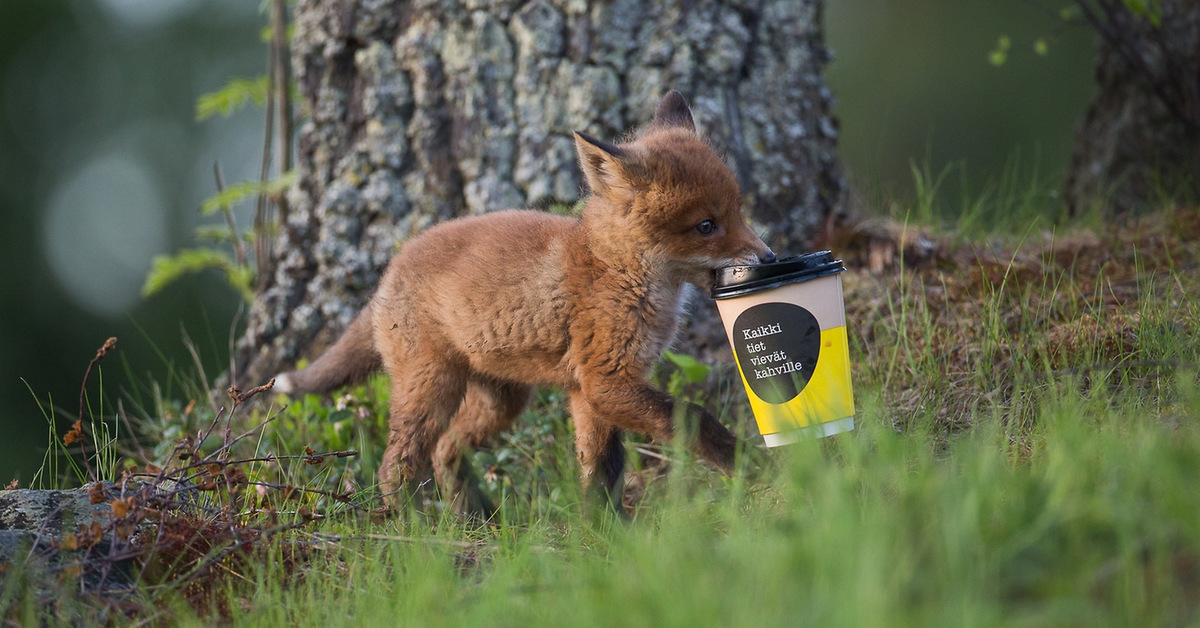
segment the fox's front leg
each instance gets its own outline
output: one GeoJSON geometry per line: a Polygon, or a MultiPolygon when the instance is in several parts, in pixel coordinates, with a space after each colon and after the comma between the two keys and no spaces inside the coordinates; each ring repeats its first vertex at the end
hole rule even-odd
{"type": "Polygon", "coordinates": [[[575,444],[581,471],[581,481],[585,499],[606,502],[616,513],[625,514],[622,502],[624,477],[625,453],[621,430],[603,420],[602,416],[583,396],[579,390],[572,390],[570,394],[570,408],[575,434],[575,444]]]}
{"type": "MultiPolygon", "coordinates": [[[[584,381],[579,392],[581,403],[594,410],[603,418],[599,421],[605,425],[648,435],[659,442],[669,443],[675,434],[678,420],[684,427],[685,433],[695,435],[690,445],[699,456],[727,472],[733,472],[736,452],[736,437],[705,409],[695,404],[678,402],[668,394],[642,381],[629,377],[606,377],[584,381]]],[[[572,410],[577,405],[573,399],[572,410]]]]}

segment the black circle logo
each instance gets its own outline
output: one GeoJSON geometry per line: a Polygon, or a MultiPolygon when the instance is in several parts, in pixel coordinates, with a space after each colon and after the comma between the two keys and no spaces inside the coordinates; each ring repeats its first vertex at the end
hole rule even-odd
{"type": "Polygon", "coordinates": [[[795,398],[806,386],[815,370],[821,347],[820,325],[814,315],[802,307],[788,303],[764,303],[749,308],[740,314],[734,322],[731,343],[747,384],[760,399],[773,404],[783,404],[795,398]]]}

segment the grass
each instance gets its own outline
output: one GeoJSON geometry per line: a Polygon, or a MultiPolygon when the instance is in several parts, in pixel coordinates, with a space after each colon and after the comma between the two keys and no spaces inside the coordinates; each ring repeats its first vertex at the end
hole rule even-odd
{"type": "MultiPolygon", "coordinates": [[[[1200,216],[1194,208],[1177,208],[1088,230],[1054,223],[984,235],[894,223],[851,234],[837,246],[852,270],[845,275],[858,413],[855,432],[751,455],[745,472],[724,478],[673,447],[631,443],[631,523],[590,515],[581,510],[564,397],[544,390],[513,432],[473,458],[486,487],[503,506],[496,520],[484,526],[430,510],[379,521],[314,499],[310,506],[332,514],[268,548],[266,557],[230,568],[202,607],[189,606],[178,589],[143,607],[136,618],[152,623],[210,625],[216,618],[239,625],[526,625],[1181,626],[1200,624],[1200,494],[1193,479],[1200,466],[1200,216]],[[306,561],[297,568],[293,544],[306,548],[306,561]]],[[[386,382],[381,377],[332,401],[316,397],[296,400],[236,455],[357,449],[362,455],[318,464],[278,464],[255,471],[272,482],[370,496],[385,435],[386,382]]],[[[180,436],[212,421],[211,411],[155,394],[147,402],[129,402],[149,419],[140,432],[180,436]]],[[[1,599],[17,601],[3,614],[23,625],[73,623],[87,615],[85,598],[46,609],[27,602],[10,588],[1,599]]],[[[1030,213],[1034,197],[1006,179],[955,224],[975,229],[1008,204],[1030,213]]],[[[676,394],[697,396],[686,358],[657,375],[676,394]]],[[[733,425],[749,418],[738,389],[706,398],[733,425]]],[[[162,459],[172,443],[147,441],[144,456],[162,459]]],[[[923,175],[928,196],[938,194],[946,177],[923,175]]],[[[930,196],[914,203],[933,217],[938,201],[930,196]]]]}
{"type": "MultiPolygon", "coordinates": [[[[1068,386],[1048,392],[1036,416],[1033,448],[1019,449],[999,422],[986,422],[944,444],[930,433],[900,433],[872,418],[884,413],[877,395],[863,400],[861,427],[852,436],[773,451],[769,479],[761,484],[744,484],[735,479],[701,487],[685,472],[677,473],[632,524],[587,519],[569,510],[480,529],[449,518],[397,520],[371,526],[327,523],[323,531],[343,537],[322,551],[300,578],[266,561],[229,582],[230,620],[239,625],[648,625],[961,625],[1189,625],[1200,619],[1200,495],[1194,489],[1194,471],[1200,464],[1200,398],[1190,377],[1179,379],[1177,401],[1153,411],[1138,399],[1097,386],[1083,394],[1068,386]]],[[[179,608],[181,625],[206,625],[211,619],[179,608]]]]}
{"type": "Polygon", "coordinates": [[[64,410],[56,407],[51,396],[43,403],[28,382],[24,382],[47,424],[48,432],[48,445],[43,457],[43,464],[31,481],[32,487],[58,489],[68,477],[78,485],[92,480],[115,481],[118,459],[116,446],[119,436],[120,421],[106,420],[103,369],[96,369],[99,382],[96,406],[88,392],[88,379],[97,362],[116,346],[116,338],[111,338],[105,342],[87,368],[81,385],[78,414],[72,427],[63,437],[58,434],[56,416],[71,416],[64,410]],[[91,441],[89,449],[83,421],[87,420],[91,441]],[[80,443],[74,448],[70,447],[75,443],[80,443]]]}

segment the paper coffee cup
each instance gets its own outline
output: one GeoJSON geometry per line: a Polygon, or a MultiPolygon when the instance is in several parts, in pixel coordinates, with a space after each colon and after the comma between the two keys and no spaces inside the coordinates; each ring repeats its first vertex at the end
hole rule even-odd
{"type": "Polygon", "coordinates": [[[716,300],[754,416],[767,446],[774,447],[854,429],[854,406],[851,384],[841,276],[846,267],[827,250],[751,266],[736,266],[718,270],[712,296],[716,300]]]}

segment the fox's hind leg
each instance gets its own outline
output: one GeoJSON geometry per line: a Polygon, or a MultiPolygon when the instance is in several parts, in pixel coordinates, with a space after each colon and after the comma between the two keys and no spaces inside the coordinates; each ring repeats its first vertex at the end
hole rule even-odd
{"type": "Polygon", "coordinates": [[[469,464],[464,458],[473,449],[483,444],[493,435],[508,428],[528,404],[532,391],[530,386],[474,377],[468,381],[464,400],[444,434],[439,438],[433,456],[434,473],[443,496],[452,500],[451,507],[454,512],[489,517],[495,512],[495,507],[481,490],[469,464]]]}
{"type": "Polygon", "coordinates": [[[390,435],[379,471],[382,492],[388,505],[397,508],[404,506],[408,498],[427,488],[432,488],[434,447],[447,428],[462,402],[467,386],[467,368],[444,355],[411,355],[407,353],[403,355],[384,355],[384,362],[392,383],[389,423],[390,435]]]}

